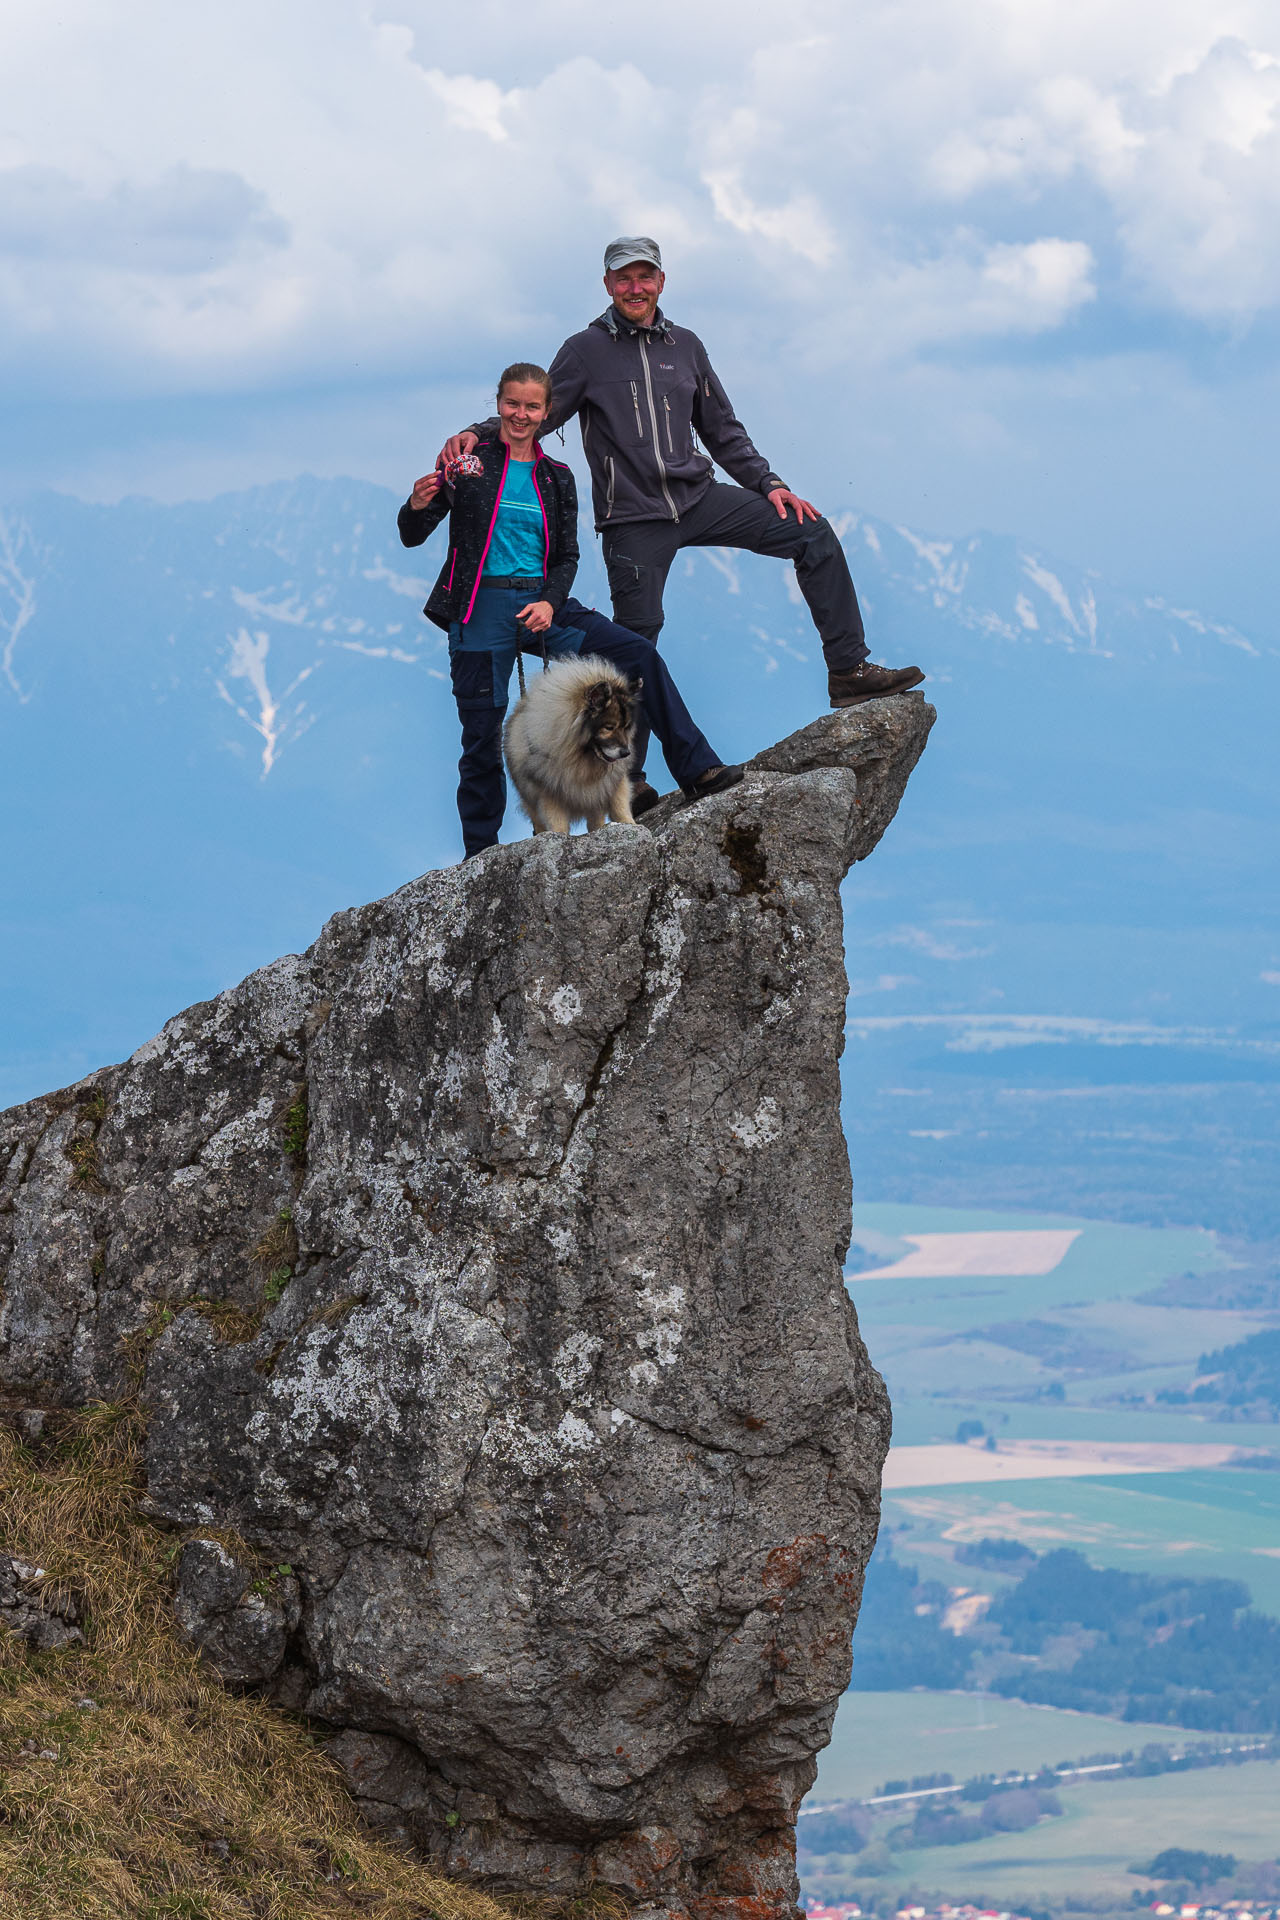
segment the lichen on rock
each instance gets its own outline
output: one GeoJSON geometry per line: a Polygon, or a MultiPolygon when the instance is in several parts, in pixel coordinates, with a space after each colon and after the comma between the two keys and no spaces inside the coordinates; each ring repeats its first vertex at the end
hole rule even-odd
{"type": "Polygon", "coordinates": [[[181,1622],[234,1683],[262,1685],[316,1719],[377,1824],[401,1831],[443,1868],[499,1888],[613,1887],[631,1903],[710,1920],[784,1915],[795,1905],[794,1819],[849,1674],[851,1631],[876,1524],[889,1411],[841,1281],[850,1228],[850,1176],[838,1113],[845,1000],[839,880],[884,832],[926,738],[933,712],[911,695],[828,716],[753,761],[742,787],[690,807],[668,802],[639,826],[502,847],[329,921],[315,945],[178,1017],[126,1064],[0,1117],[0,1382],[11,1407],[77,1404],[139,1386],[148,1417],[148,1510],[189,1535],[177,1588],[181,1622]],[[259,1594],[219,1529],[286,1574],[259,1594]],[[262,1250],[284,1222],[290,1259],[273,1268],[262,1250]]]}

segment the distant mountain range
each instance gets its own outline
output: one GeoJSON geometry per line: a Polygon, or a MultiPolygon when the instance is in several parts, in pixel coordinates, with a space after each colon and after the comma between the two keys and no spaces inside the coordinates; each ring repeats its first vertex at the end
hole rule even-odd
{"type": "MultiPolygon", "coordinates": [[[[50,494],[15,502],[0,511],[0,715],[5,833],[0,1100],[19,1099],[129,1051],[173,1011],[312,937],[327,914],[459,854],[452,795],[458,740],[443,637],[420,616],[444,538],[406,554],[395,535],[396,496],[364,482],[300,479],[198,503],[90,505],[50,494]]],[[[894,1059],[895,1033],[926,1053],[1044,1060],[1074,1019],[1072,1071],[1092,1084],[1102,1041],[1131,1061],[1200,1033],[1198,1060],[1267,1061],[1280,1040],[1280,888],[1276,888],[1279,782],[1272,721],[1280,691],[1280,647],[1149,595],[1136,595],[1002,535],[939,539],[853,513],[836,522],[859,583],[875,658],[924,665],[941,720],[885,846],[850,882],[851,1017],[878,1057],[894,1059]]],[[[822,656],[789,568],[729,552],[685,554],[672,574],[663,646],[697,715],[725,757],[743,757],[826,709],[822,656]]],[[[580,597],[607,606],[597,545],[586,527],[580,597]]]]}

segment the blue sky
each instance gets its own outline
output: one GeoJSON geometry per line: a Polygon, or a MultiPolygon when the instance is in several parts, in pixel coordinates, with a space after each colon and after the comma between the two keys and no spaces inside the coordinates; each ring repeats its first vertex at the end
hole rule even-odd
{"type": "Polygon", "coordinates": [[[927,529],[1017,531],[1104,571],[1256,628],[1269,620],[1276,582],[1274,456],[1280,413],[1275,347],[1280,296],[1280,15],[1258,0],[879,0],[865,5],[655,0],[640,12],[548,0],[442,9],[438,0],[228,0],[202,11],[160,0],[68,1],[54,9],[19,0],[0,25],[5,94],[0,130],[0,380],[10,419],[0,460],[0,493],[49,485],[101,500],[137,491],[181,499],[306,470],[408,486],[451,425],[472,415],[507,357],[544,357],[600,307],[599,250],[615,230],[655,232],[669,260],[668,311],[701,332],[746,422],[773,464],[827,508],[856,506],[927,529]]]}

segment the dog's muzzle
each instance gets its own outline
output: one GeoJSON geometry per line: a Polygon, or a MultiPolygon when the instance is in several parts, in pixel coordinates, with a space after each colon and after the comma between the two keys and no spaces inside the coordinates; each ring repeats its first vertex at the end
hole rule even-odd
{"type": "Polygon", "coordinates": [[[595,749],[600,758],[607,763],[613,763],[628,756],[631,748],[618,746],[604,747],[597,745],[595,749]]]}

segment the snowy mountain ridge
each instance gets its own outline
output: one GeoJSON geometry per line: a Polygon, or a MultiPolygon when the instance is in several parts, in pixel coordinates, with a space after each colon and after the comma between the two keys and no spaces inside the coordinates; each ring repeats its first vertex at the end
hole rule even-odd
{"type": "Polygon", "coordinates": [[[1037,636],[1047,643],[1112,657],[1124,642],[1131,658],[1136,647],[1150,659],[1183,652],[1189,635],[1258,656],[1267,651],[1232,627],[1211,620],[1195,610],[1175,607],[1157,595],[1135,598],[1095,572],[1049,560],[1011,537],[977,533],[954,539],[921,536],[907,527],[885,523],[864,515],[846,514],[832,520],[854,568],[867,578],[870,572],[864,549],[896,590],[915,596],[969,629],[1015,642],[1037,636]]]}
{"type": "MultiPolygon", "coordinates": [[[[407,554],[395,534],[396,495],[368,482],[303,478],[203,502],[98,506],[45,494],[0,509],[0,816],[10,828],[0,919],[0,1003],[22,1011],[0,1047],[0,1098],[18,1099],[131,1050],[173,1010],[308,942],[328,915],[459,857],[454,791],[459,739],[444,636],[420,614],[444,540],[407,554]]],[[[873,879],[859,888],[848,962],[858,1009],[924,1016],[996,1012],[1259,1029],[1280,1013],[1280,925],[1274,905],[1280,784],[1270,718],[1279,689],[1275,648],[1208,618],[1125,589],[1008,536],[935,538],[852,512],[839,520],[877,660],[921,663],[940,719],[873,879]]],[[[821,652],[790,567],[730,551],[683,553],[669,580],[663,650],[719,757],[743,760],[827,707],[821,652]]],[[[584,526],[580,597],[608,607],[598,542],[584,526]]]]}
{"type": "MultiPolygon", "coordinates": [[[[168,657],[151,672],[158,699],[184,681],[231,710],[241,725],[223,744],[234,754],[253,750],[263,779],[316,724],[331,701],[314,678],[338,656],[407,669],[447,684],[444,638],[418,612],[435,572],[429,546],[419,573],[397,543],[394,495],[367,482],[300,479],[168,508],[136,499],[103,508],[44,494],[0,512],[0,696],[24,705],[52,694],[68,644],[65,590],[79,586],[82,605],[98,598],[97,574],[106,551],[107,590],[168,657]]],[[[1007,536],[932,537],[858,512],[833,520],[850,558],[872,632],[911,633],[932,677],[948,682],[956,677],[955,646],[962,636],[1149,665],[1177,661],[1213,672],[1226,649],[1256,660],[1276,654],[1233,628],[1154,596],[1135,597],[1087,571],[1050,559],[1007,536]]],[[[722,550],[683,555],[668,596],[668,646],[690,619],[744,620],[760,676],[817,665],[818,648],[791,570],[722,550]]],[[[579,593],[606,604],[598,544],[585,522],[579,593]]]]}

